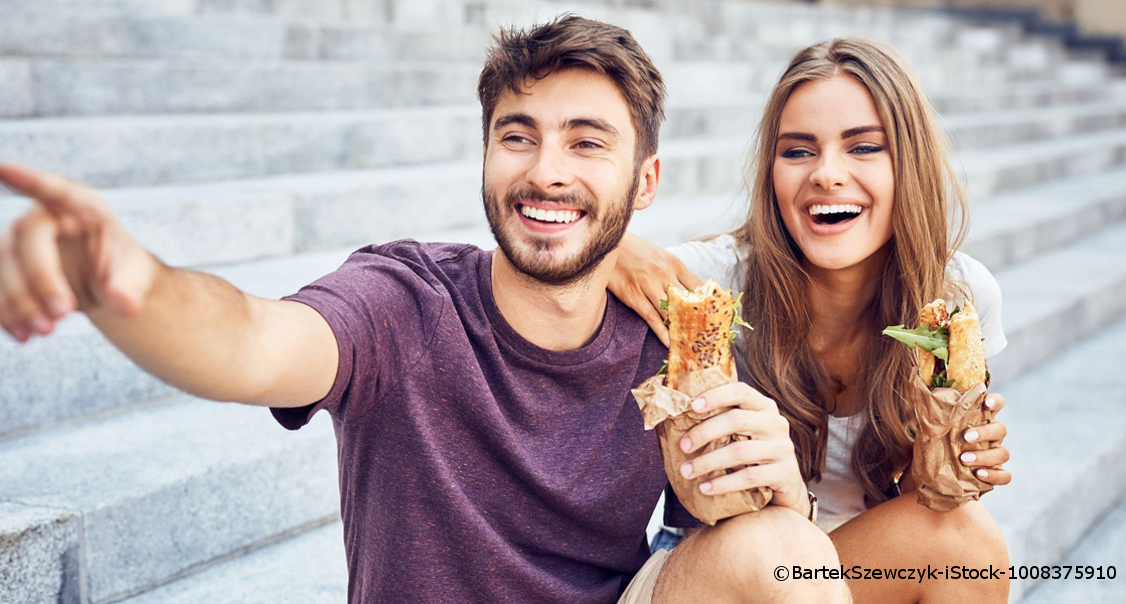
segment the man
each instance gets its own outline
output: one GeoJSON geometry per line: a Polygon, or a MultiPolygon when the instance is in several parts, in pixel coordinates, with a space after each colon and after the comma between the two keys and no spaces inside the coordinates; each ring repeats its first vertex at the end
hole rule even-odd
{"type": "MultiPolygon", "coordinates": [[[[775,488],[773,506],[693,532],[670,556],[663,550],[651,556],[644,536],[647,520],[667,482],[655,433],[647,432],[629,390],[657,371],[667,351],[641,320],[605,291],[618,244],[634,211],[651,205],[659,186],[657,134],[663,116],[664,86],[657,70],[627,31],[571,15],[528,31],[501,31],[478,83],[484,126],[483,199],[499,249],[491,253],[466,245],[396,242],[359,249],[336,271],[280,301],[257,299],[212,276],[165,266],[129,238],[94,192],[59,177],[13,166],[0,167],[0,181],[39,202],[0,239],[0,324],[19,340],[50,332],[52,321],[77,308],[144,369],[186,391],[209,399],[267,406],[282,425],[296,431],[322,408],[332,417],[339,448],[341,500],[349,573],[349,602],[389,604],[400,602],[729,602],[848,601],[843,581],[776,581],[776,566],[836,567],[839,563],[829,539],[809,521],[812,507],[788,443],[788,427],[771,402],[744,385],[721,387],[702,396],[707,408],[732,407],[690,434],[692,450],[730,432],[745,431],[775,452],[759,485],[737,472],[715,481],[715,493],[760,485],[775,488]]],[[[671,496],[665,522],[682,527],[698,525],[671,496]]],[[[710,454],[719,467],[745,466],[748,460],[729,449],[710,454]]]]}

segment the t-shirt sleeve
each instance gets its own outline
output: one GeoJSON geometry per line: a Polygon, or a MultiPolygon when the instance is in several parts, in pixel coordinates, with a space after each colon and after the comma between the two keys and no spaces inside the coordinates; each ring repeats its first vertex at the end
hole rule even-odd
{"type": "Polygon", "coordinates": [[[671,486],[671,484],[667,484],[665,489],[664,502],[663,522],[665,526],[679,528],[692,528],[703,526],[702,522],[690,514],[679,500],[671,486]]]}
{"type": "Polygon", "coordinates": [[[732,236],[725,234],[706,241],[691,241],[668,248],[668,251],[681,260],[689,270],[702,280],[713,279],[723,287],[735,291],[742,290],[738,284],[742,282],[741,267],[741,258],[737,251],[736,242],[732,236]]]}
{"type": "Polygon", "coordinates": [[[332,416],[346,421],[362,415],[376,405],[423,353],[444,306],[428,271],[425,253],[416,243],[397,242],[381,246],[369,246],[352,253],[341,267],[282,299],[306,304],[323,316],[334,334],[338,346],[339,362],[334,382],[328,394],[323,399],[302,407],[288,408],[269,407],[272,415],[285,429],[296,430],[307,424],[316,412],[325,408],[332,416]]]}
{"type": "Polygon", "coordinates": [[[985,354],[988,359],[1000,352],[1008,345],[1002,324],[1002,296],[1000,288],[996,280],[989,270],[979,261],[965,254],[959,253],[956,260],[962,273],[962,277],[971,292],[974,306],[978,313],[984,340],[985,354]]]}

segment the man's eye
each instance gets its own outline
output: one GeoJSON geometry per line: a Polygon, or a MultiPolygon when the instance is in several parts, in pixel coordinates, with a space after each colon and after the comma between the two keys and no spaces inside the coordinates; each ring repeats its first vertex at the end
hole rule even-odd
{"type": "Polygon", "coordinates": [[[575,145],[583,149],[601,149],[602,146],[592,141],[581,141],[575,145]]]}
{"type": "Polygon", "coordinates": [[[861,155],[877,153],[883,151],[883,147],[876,145],[867,144],[869,145],[860,145],[852,149],[852,153],[863,154],[861,155]]]}
{"type": "Polygon", "coordinates": [[[522,136],[518,135],[509,135],[501,139],[505,142],[511,142],[520,144],[529,143],[531,142],[528,139],[522,136]]]}
{"type": "Polygon", "coordinates": [[[781,153],[781,156],[785,158],[803,158],[812,156],[811,153],[803,149],[789,149],[781,153]]]}

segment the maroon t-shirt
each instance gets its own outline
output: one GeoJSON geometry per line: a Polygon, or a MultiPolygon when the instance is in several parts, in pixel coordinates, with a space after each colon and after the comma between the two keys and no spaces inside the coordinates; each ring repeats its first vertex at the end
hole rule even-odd
{"type": "MultiPolygon", "coordinates": [[[[491,276],[492,253],[463,244],[422,244],[407,240],[359,249],[336,271],[284,298],[307,304],[324,316],[339,342],[340,363],[333,387],[322,401],[300,408],[270,408],[273,415],[286,429],[298,430],[322,407],[331,415],[338,445],[339,477],[351,604],[386,604],[432,602],[499,604],[511,603],[612,604],[649,555],[645,529],[666,482],[656,431],[647,431],[630,389],[657,371],[668,352],[636,314],[609,294],[602,326],[590,344],[573,351],[549,351],[524,340],[502,317],[493,298],[491,276]]],[[[698,526],[669,491],[665,522],[673,526],[698,526]]]]}

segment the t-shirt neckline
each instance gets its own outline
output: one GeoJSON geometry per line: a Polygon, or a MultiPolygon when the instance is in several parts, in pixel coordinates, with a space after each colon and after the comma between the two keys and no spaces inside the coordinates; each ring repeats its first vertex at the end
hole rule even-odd
{"type": "Polygon", "coordinates": [[[558,351],[543,348],[531,342],[518,333],[503,316],[494,299],[491,269],[496,249],[481,254],[478,266],[478,278],[482,302],[494,333],[501,340],[510,347],[524,356],[538,362],[550,365],[577,365],[593,360],[605,351],[613,339],[617,324],[618,309],[611,301],[611,295],[607,293],[602,323],[594,339],[584,346],[574,350],[558,351]]]}

